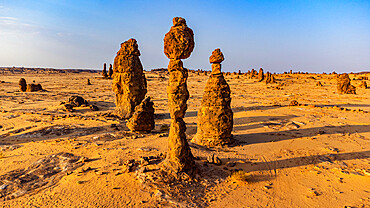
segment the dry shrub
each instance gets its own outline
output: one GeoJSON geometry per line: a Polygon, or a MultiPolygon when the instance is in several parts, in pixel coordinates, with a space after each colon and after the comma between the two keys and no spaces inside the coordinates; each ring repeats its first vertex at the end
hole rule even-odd
{"type": "Polygon", "coordinates": [[[237,171],[231,174],[233,175],[229,176],[228,181],[231,183],[235,183],[239,185],[244,185],[248,184],[249,177],[247,173],[245,171],[239,170],[241,171],[237,171]]]}

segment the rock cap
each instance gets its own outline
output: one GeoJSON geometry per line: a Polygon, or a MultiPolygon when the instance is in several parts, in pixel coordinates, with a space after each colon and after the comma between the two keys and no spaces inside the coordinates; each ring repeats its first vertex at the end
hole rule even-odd
{"type": "Polygon", "coordinates": [[[219,48],[215,49],[212,53],[212,54],[209,58],[210,63],[221,63],[224,59],[224,58],[223,54],[219,48]]]}

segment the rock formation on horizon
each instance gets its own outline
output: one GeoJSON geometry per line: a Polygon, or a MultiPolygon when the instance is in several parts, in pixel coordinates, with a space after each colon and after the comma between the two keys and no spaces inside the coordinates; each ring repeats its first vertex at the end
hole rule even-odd
{"type": "Polygon", "coordinates": [[[108,77],[111,78],[112,78],[113,73],[113,69],[112,64],[110,64],[108,72],[108,77]]]}
{"type": "Polygon", "coordinates": [[[266,74],[265,78],[266,76],[265,80],[266,84],[269,84],[276,83],[274,76],[274,75],[269,72],[266,72],[266,74]]]}
{"type": "Polygon", "coordinates": [[[102,74],[102,75],[104,78],[108,78],[108,76],[106,68],[106,63],[104,63],[102,74]]]}
{"type": "Polygon", "coordinates": [[[116,95],[116,113],[118,117],[125,118],[129,118],[134,112],[136,106],[140,104],[143,99],[144,99],[147,92],[147,84],[145,76],[141,62],[139,58],[140,54],[138,47],[137,41],[134,39],[130,39],[121,44],[121,47],[116,56],[114,60],[113,73],[113,81],[112,88],[116,95]]]}
{"type": "Polygon", "coordinates": [[[352,84],[351,86],[349,75],[346,73],[342,74],[337,77],[337,87],[338,93],[343,94],[356,94],[356,86],[355,88],[352,84]]]}
{"type": "Polygon", "coordinates": [[[264,79],[264,73],[262,68],[259,69],[258,78],[258,82],[262,82],[264,79]]]}
{"type": "Polygon", "coordinates": [[[135,107],[135,111],[134,113],[127,123],[127,126],[131,131],[136,132],[149,132],[154,129],[155,125],[154,116],[154,110],[153,106],[154,104],[150,99],[152,98],[148,97],[147,97],[137,106],[135,107]]]}
{"type": "Polygon", "coordinates": [[[19,81],[19,86],[21,91],[24,92],[25,92],[27,88],[27,84],[25,79],[23,78],[22,77],[19,81]]]}
{"type": "Polygon", "coordinates": [[[197,133],[192,140],[192,142],[210,147],[228,144],[232,142],[233,114],[230,104],[231,103],[230,88],[225,79],[221,71],[221,62],[225,59],[220,49],[215,49],[209,59],[212,66],[212,72],[206,84],[200,108],[198,112],[198,129],[197,133]]]}
{"type": "Polygon", "coordinates": [[[173,25],[168,33],[164,36],[164,53],[170,60],[168,67],[169,75],[169,79],[167,88],[169,111],[170,109],[171,122],[169,136],[168,153],[165,163],[170,170],[177,172],[186,172],[188,173],[193,171],[195,166],[195,162],[185,135],[186,127],[185,123],[183,120],[187,107],[187,101],[189,97],[189,93],[187,87],[188,70],[184,68],[181,59],[185,59],[189,57],[194,48],[194,35],[192,29],[188,28],[184,18],[176,17],[173,20],[173,25]]]}

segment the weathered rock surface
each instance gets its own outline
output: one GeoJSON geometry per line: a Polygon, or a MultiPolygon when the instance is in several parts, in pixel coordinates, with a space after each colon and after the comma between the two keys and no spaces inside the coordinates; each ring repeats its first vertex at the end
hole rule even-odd
{"type": "Polygon", "coordinates": [[[19,81],[19,86],[21,91],[24,92],[25,92],[27,88],[27,84],[25,79],[23,78],[22,77],[19,81]]]}
{"type": "MultiPolygon", "coordinates": [[[[231,101],[230,92],[231,94],[230,88],[221,72],[221,63],[212,63],[211,61],[212,65],[212,72],[206,84],[202,100],[201,107],[198,112],[198,131],[192,140],[192,142],[202,145],[211,146],[215,146],[228,144],[232,142],[232,136],[231,132],[233,127],[233,113],[230,105],[231,101]]],[[[214,53],[219,53],[223,56],[219,49],[216,49],[212,54],[210,61],[214,53]]]]}
{"type": "Polygon", "coordinates": [[[349,75],[345,73],[343,74],[338,76],[337,79],[337,87],[338,93],[343,94],[356,94],[356,86],[355,88],[352,84],[351,86],[349,75]]]}
{"type": "Polygon", "coordinates": [[[27,84],[26,92],[31,92],[40,91],[44,89],[42,87],[41,84],[27,84]]]}
{"type": "Polygon", "coordinates": [[[150,97],[146,97],[139,105],[135,107],[135,111],[131,118],[129,120],[127,124],[127,126],[131,131],[135,132],[139,132],[143,131],[145,132],[149,132],[154,129],[155,125],[154,118],[154,110],[153,106],[154,104],[150,99],[150,97]]]}
{"type": "Polygon", "coordinates": [[[367,83],[364,79],[363,82],[362,80],[359,86],[361,88],[367,89],[367,83]]]}
{"type": "Polygon", "coordinates": [[[262,68],[260,68],[258,75],[258,82],[262,82],[264,79],[264,73],[262,68]]]}
{"type": "Polygon", "coordinates": [[[140,104],[143,99],[144,99],[147,92],[147,84],[142,65],[140,59],[139,60],[140,53],[136,39],[130,39],[121,44],[121,47],[116,56],[114,61],[113,72],[113,82],[112,86],[114,91],[116,95],[116,113],[118,117],[125,118],[129,118],[133,113],[136,106],[140,104]]]}
{"type": "Polygon", "coordinates": [[[164,52],[166,56],[170,59],[185,59],[189,57],[195,46],[193,30],[188,27],[187,28],[186,20],[183,18],[179,17],[175,17],[174,19],[173,17],[173,25],[170,30],[165,36],[164,41],[164,52]]]}
{"type": "Polygon", "coordinates": [[[181,59],[188,58],[193,50],[194,48],[194,35],[192,30],[187,27],[185,19],[176,16],[173,20],[173,25],[170,30],[165,36],[164,41],[164,52],[170,60],[168,67],[169,75],[169,80],[167,88],[169,110],[170,108],[171,123],[169,135],[169,141],[167,158],[165,162],[170,169],[175,172],[193,172],[195,165],[194,158],[191,152],[185,135],[186,127],[185,123],[183,120],[187,107],[186,103],[189,97],[189,93],[187,87],[188,70],[184,68],[181,59]]]}

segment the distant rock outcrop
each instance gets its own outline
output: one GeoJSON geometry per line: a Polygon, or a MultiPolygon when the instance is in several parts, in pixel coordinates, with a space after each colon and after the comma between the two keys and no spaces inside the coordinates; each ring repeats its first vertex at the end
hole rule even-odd
{"type": "Polygon", "coordinates": [[[136,106],[140,104],[143,99],[144,99],[147,92],[147,84],[142,65],[140,59],[139,60],[140,53],[136,39],[130,39],[121,44],[121,47],[116,56],[114,60],[113,73],[113,82],[112,86],[114,91],[116,95],[116,113],[118,117],[125,118],[129,118],[133,113],[136,106]]]}
{"type": "Polygon", "coordinates": [[[356,94],[356,86],[355,88],[352,84],[351,86],[349,75],[345,73],[340,75],[337,78],[337,87],[338,93],[343,94],[356,94]]]}
{"type": "Polygon", "coordinates": [[[211,146],[215,146],[228,144],[232,142],[233,114],[230,104],[231,103],[230,88],[221,72],[221,62],[225,59],[220,49],[217,49],[212,52],[210,59],[210,63],[212,63],[212,72],[206,84],[202,100],[201,107],[198,112],[198,131],[192,140],[192,142],[202,145],[211,146]]]}
{"type": "Polygon", "coordinates": [[[194,35],[192,30],[187,25],[185,19],[176,16],[173,20],[173,25],[168,33],[164,36],[164,53],[170,60],[168,67],[169,75],[169,79],[167,89],[169,110],[170,108],[171,123],[169,135],[168,154],[165,162],[170,169],[175,172],[186,172],[190,173],[195,167],[194,158],[192,154],[185,135],[186,125],[183,120],[187,107],[187,101],[189,97],[189,93],[187,87],[188,70],[184,68],[181,59],[185,59],[189,57],[194,48],[194,35]]]}
{"type": "Polygon", "coordinates": [[[22,77],[19,81],[19,86],[21,91],[24,92],[25,92],[27,88],[27,84],[25,79],[23,78],[22,77]]]}
{"type": "Polygon", "coordinates": [[[260,68],[258,75],[258,82],[262,82],[264,79],[264,73],[262,68],[260,68]]]}
{"type": "Polygon", "coordinates": [[[135,107],[135,111],[131,118],[129,120],[127,124],[127,126],[131,131],[136,132],[149,132],[154,129],[155,125],[154,118],[154,110],[153,106],[154,104],[150,99],[150,97],[146,97],[138,106],[135,107]]]}
{"type": "Polygon", "coordinates": [[[108,76],[106,68],[106,63],[104,63],[102,74],[102,75],[104,78],[108,78],[108,76]]]}
{"type": "Polygon", "coordinates": [[[113,72],[113,68],[111,63],[109,67],[108,74],[109,78],[112,78],[113,72]]]}
{"type": "Polygon", "coordinates": [[[268,73],[267,71],[265,80],[266,84],[269,84],[276,83],[274,76],[274,75],[269,72],[268,73]]]}

